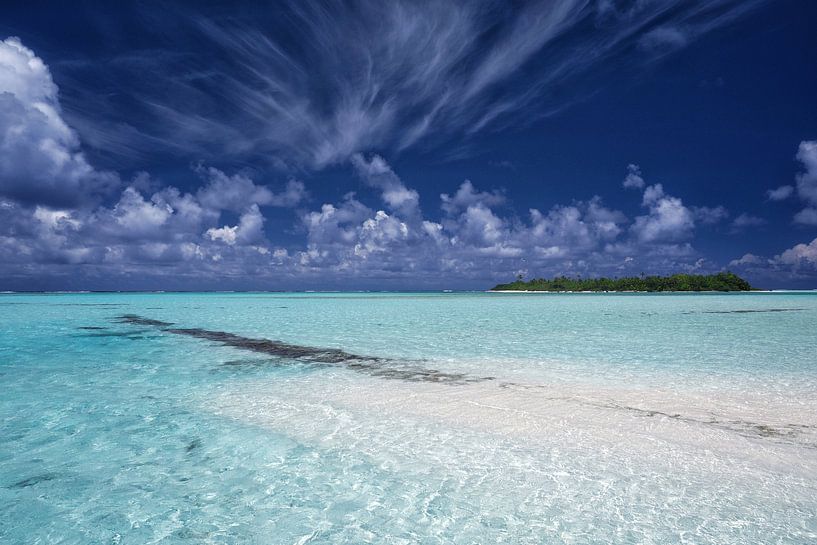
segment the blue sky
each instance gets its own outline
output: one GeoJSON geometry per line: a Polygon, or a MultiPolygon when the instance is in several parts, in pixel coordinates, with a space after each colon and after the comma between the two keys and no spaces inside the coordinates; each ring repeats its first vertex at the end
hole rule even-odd
{"type": "Polygon", "coordinates": [[[5,2],[0,28],[0,289],[414,289],[485,288],[520,273],[532,277],[562,274],[585,276],[735,270],[761,287],[817,287],[817,52],[812,39],[817,4],[793,1],[560,1],[520,3],[462,2],[189,3],[169,7],[151,3],[55,3],[47,9],[24,2],[5,2]]]}

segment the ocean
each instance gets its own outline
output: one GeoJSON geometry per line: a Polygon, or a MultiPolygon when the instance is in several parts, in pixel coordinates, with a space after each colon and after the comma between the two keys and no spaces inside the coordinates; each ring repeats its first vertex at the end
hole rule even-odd
{"type": "Polygon", "coordinates": [[[0,303],[0,544],[224,544],[387,543],[392,544],[817,543],[817,292],[709,294],[298,293],[3,294],[0,303]]]}

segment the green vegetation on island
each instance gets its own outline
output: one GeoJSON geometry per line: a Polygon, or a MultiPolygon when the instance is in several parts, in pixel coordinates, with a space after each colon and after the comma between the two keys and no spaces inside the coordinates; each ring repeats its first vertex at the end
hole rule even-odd
{"type": "Polygon", "coordinates": [[[542,278],[524,281],[521,276],[514,282],[496,285],[491,291],[542,291],[559,292],[574,291],[578,292],[585,291],[683,292],[716,291],[749,291],[753,289],[747,281],[730,272],[722,272],[717,274],[707,275],[676,274],[669,276],[649,276],[614,278],[571,278],[563,276],[550,280],[542,278]]]}

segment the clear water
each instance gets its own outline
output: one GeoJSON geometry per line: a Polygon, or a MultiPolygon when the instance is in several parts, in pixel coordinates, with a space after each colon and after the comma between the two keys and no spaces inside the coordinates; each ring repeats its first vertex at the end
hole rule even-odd
{"type": "Polygon", "coordinates": [[[467,294],[0,294],[0,543],[262,543],[817,543],[817,293],[766,293],[715,295],[557,294],[467,294]],[[337,348],[361,358],[318,361],[265,352],[171,331],[169,327],[121,322],[126,313],[174,323],[174,328],[199,328],[304,347],[337,348]]]}

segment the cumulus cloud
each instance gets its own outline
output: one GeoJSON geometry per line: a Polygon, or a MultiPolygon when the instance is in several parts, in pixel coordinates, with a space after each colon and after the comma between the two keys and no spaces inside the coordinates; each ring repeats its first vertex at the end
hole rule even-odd
{"type": "Polygon", "coordinates": [[[253,204],[266,206],[291,207],[298,205],[308,194],[303,183],[296,180],[289,180],[284,190],[279,193],[275,193],[265,186],[255,184],[247,175],[239,173],[229,176],[222,171],[213,167],[206,167],[199,166],[195,169],[206,181],[206,185],[197,191],[197,198],[203,205],[213,209],[220,209],[240,212],[253,204]]]}
{"type": "Polygon", "coordinates": [[[666,195],[661,184],[657,184],[647,187],[644,191],[642,204],[649,209],[649,214],[636,217],[631,229],[640,242],[648,243],[655,242],[677,241],[689,237],[694,228],[694,217],[692,212],[685,206],[680,198],[666,195]]]}
{"type": "Polygon", "coordinates": [[[236,230],[237,232],[238,227],[223,226],[219,228],[211,228],[206,231],[206,235],[212,240],[215,241],[219,240],[229,245],[234,245],[237,238],[236,230]]]}
{"type": "Polygon", "coordinates": [[[97,171],[88,163],[80,148],[79,138],[63,119],[57,88],[45,63],[15,37],[0,41],[0,195],[26,203],[37,203],[58,206],[76,206],[111,190],[119,181],[114,173],[97,171]]]}
{"type": "MultiPolygon", "coordinates": [[[[117,279],[129,275],[163,277],[165,283],[184,278],[245,278],[249,275],[269,274],[266,268],[282,262],[287,256],[286,250],[270,248],[264,230],[265,219],[258,203],[247,201],[235,225],[224,225],[222,216],[237,204],[226,197],[223,203],[206,198],[200,200],[197,193],[186,193],[169,186],[151,191],[157,184],[140,173],[111,205],[73,210],[24,203],[6,202],[0,209],[0,268],[9,279],[12,275],[61,274],[60,266],[84,266],[73,272],[89,271],[101,278],[117,279]]],[[[271,206],[274,201],[263,191],[261,200],[271,206]]]]}
{"type": "Polygon", "coordinates": [[[782,201],[788,199],[792,195],[794,191],[794,187],[791,185],[784,185],[777,188],[768,190],[767,195],[768,200],[773,201],[782,201]]]}
{"type": "Polygon", "coordinates": [[[798,195],[804,200],[812,204],[817,205],[817,140],[813,141],[804,141],[800,143],[796,157],[802,164],[803,170],[796,178],[798,195]]]}
{"type": "Polygon", "coordinates": [[[631,188],[640,189],[644,187],[645,183],[639,166],[635,164],[629,164],[627,167],[627,174],[622,184],[626,188],[631,188]]]}
{"type": "Polygon", "coordinates": [[[206,231],[206,235],[213,241],[221,241],[229,245],[242,244],[255,244],[265,242],[265,237],[263,232],[264,218],[257,204],[252,204],[245,213],[240,216],[239,223],[235,226],[225,226],[218,228],[211,228],[206,231]]]}
{"type": "Polygon", "coordinates": [[[795,185],[784,185],[768,190],[766,194],[769,201],[782,201],[796,195],[806,207],[794,214],[793,221],[796,224],[811,226],[817,225],[817,140],[805,140],[800,142],[795,158],[800,164],[800,170],[795,177],[795,185]]]}
{"type": "Polygon", "coordinates": [[[817,208],[812,207],[808,207],[796,213],[793,218],[794,223],[810,226],[817,225],[817,208]]]}
{"type": "Polygon", "coordinates": [[[798,244],[791,248],[774,257],[773,261],[777,263],[783,264],[795,267],[813,267],[817,266],[817,238],[806,244],[804,243],[798,244]]]}
{"type": "Polygon", "coordinates": [[[595,196],[588,203],[585,213],[585,217],[598,237],[604,240],[613,239],[623,232],[622,225],[627,222],[627,218],[622,212],[604,207],[600,197],[595,196]]]}
{"type": "Polygon", "coordinates": [[[354,251],[355,255],[365,258],[374,253],[385,251],[388,247],[394,243],[400,243],[408,238],[408,227],[405,223],[394,217],[392,217],[383,211],[378,211],[373,218],[365,220],[362,224],[359,233],[359,237],[354,247],[354,251]]]}
{"type": "Polygon", "coordinates": [[[763,226],[767,223],[765,219],[745,213],[741,213],[732,221],[732,227],[734,231],[738,231],[750,228],[763,226]]]}
{"type": "Polygon", "coordinates": [[[802,141],[799,146],[796,158],[802,164],[803,170],[796,177],[796,181],[797,193],[800,199],[806,203],[807,207],[799,212],[794,217],[794,222],[806,225],[817,225],[817,141],[802,141]]]}
{"type": "MultiPolygon", "coordinates": [[[[307,250],[300,253],[298,260],[304,266],[329,268],[337,272],[364,274],[436,274],[447,271],[462,275],[486,274],[485,265],[517,267],[520,260],[537,267],[587,266],[583,258],[597,252],[602,253],[605,246],[623,234],[627,218],[623,213],[607,208],[599,197],[566,205],[557,205],[546,211],[531,209],[525,220],[499,213],[498,207],[504,207],[506,198],[500,191],[481,191],[469,181],[464,181],[453,194],[440,194],[441,221],[437,222],[423,217],[417,208],[390,206],[391,212],[371,210],[349,195],[339,204],[324,204],[319,211],[305,213],[302,218],[309,242],[307,250]],[[565,265],[565,260],[577,259],[575,264],[565,265]]],[[[369,160],[358,158],[354,166],[360,175],[385,177],[370,184],[379,189],[384,203],[388,205],[393,200],[385,198],[397,187],[400,193],[413,193],[381,158],[369,160]]],[[[615,255],[611,259],[619,262],[622,257],[615,255]]]]}
{"type": "Polygon", "coordinates": [[[369,186],[380,190],[382,199],[390,209],[401,212],[407,215],[413,215],[419,213],[419,195],[415,190],[407,188],[382,157],[378,155],[372,155],[368,161],[360,154],[355,154],[352,158],[352,163],[361,179],[369,186]]]}
{"type": "Polygon", "coordinates": [[[198,169],[206,184],[196,192],[184,192],[172,186],[156,189],[155,182],[143,174],[137,175],[114,203],[92,210],[71,210],[42,206],[34,208],[11,202],[0,207],[0,235],[5,240],[0,257],[6,260],[6,269],[16,263],[84,264],[86,270],[176,275],[247,278],[248,273],[258,280],[281,276],[302,281],[325,279],[412,279],[419,284],[438,281],[443,277],[504,279],[510,271],[525,269],[541,274],[636,274],[648,264],[649,271],[700,270],[700,256],[688,242],[697,217],[722,215],[716,208],[694,213],[657,183],[643,189],[642,204],[648,212],[631,222],[624,213],[606,206],[600,197],[530,211],[523,217],[517,217],[502,191],[482,190],[466,179],[454,191],[440,194],[437,213],[426,217],[420,209],[418,192],[405,184],[381,156],[357,156],[352,161],[353,172],[378,193],[383,209],[368,208],[351,192],[338,202],[298,212],[299,223],[307,242],[287,248],[272,248],[265,234],[263,206],[273,206],[277,194],[241,174],[229,174],[213,169],[198,169]],[[158,262],[161,269],[149,268],[158,262]]]}
{"type": "Polygon", "coordinates": [[[451,242],[456,245],[466,245],[478,248],[485,252],[491,252],[496,251],[507,252],[508,245],[503,243],[508,242],[510,235],[506,222],[498,216],[489,208],[483,204],[476,204],[468,207],[460,214],[454,222],[448,222],[449,230],[456,232],[451,242]]]}
{"type": "Polygon", "coordinates": [[[707,225],[714,225],[724,220],[729,217],[729,211],[723,206],[710,207],[702,206],[695,206],[691,207],[695,220],[707,225]]]}
{"type": "Polygon", "coordinates": [[[451,196],[447,194],[441,194],[442,208],[447,214],[454,214],[459,211],[466,209],[470,206],[481,204],[488,207],[492,207],[500,205],[505,202],[505,197],[500,191],[484,192],[477,191],[469,180],[465,180],[460,186],[455,194],[451,196]]]}
{"type": "Polygon", "coordinates": [[[119,201],[112,210],[111,215],[118,229],[129,237],[144,238],[155,234],[161,229],[173,212],[173,208],[158,198],[148,202],[133,187],[128,187],[123,193],[119,201]]]}
{"type": "Polygon", "coordinates": [[[32,217],[51,230],[62,230],[68,228],[75,230],[81,227],[81,222],[72,217],[71,211],[49,209],[41,206],[37,206],[32,217]]]}
{"type": "Polygon", "coordinates": [[[354,242],[356,234],[356,226],[364,221],[372,214],[371,210],[354,198],[353,194],[347,194],[343,202],[336,206],[329,203],[323,204],[320,210],[306,213],[301,219],[307,230],[307,241],[311,246],[322,245],[348,244],[354,242]]]}
{"type": "Polygon", "coordinates": [[[760,257],[751,253],[746,253],[741,257],[737,259],[730,261],[729,266],[732,267],[740,267],[750,265],[757,265],[761,264],[765,261],[760,257]]]}
{"type": "MultiPolygon", "coordinates": [[[[583,253],[591,249],[598,248],[602,243],[615,239],[622,231],[621,225],[627,220],[621,212],[604,207],[599,197],[595,197],[588,202],[567,206],[555,206],[545,214],[535,209],[531,210],[531,226],[528,233],[522,232],[522,239],[529,237],[533,245],[539,248],[560,248],[564,252],[572,253],[579,252],[583,253]]],[[[519,246],[525,247],[524,243],[519,246]]]]}
{"type": "Polygon", "coordinates": [[[817,277],[817,238],[808,243],[799,243],[770,258],[748,253],[737,259],[731,261],[728,266],[740,272],[762,280],[766,287],[791,287],[796,285],[810,289],[814,288],[814,282],[817,277]]]}

